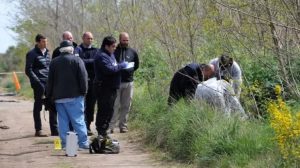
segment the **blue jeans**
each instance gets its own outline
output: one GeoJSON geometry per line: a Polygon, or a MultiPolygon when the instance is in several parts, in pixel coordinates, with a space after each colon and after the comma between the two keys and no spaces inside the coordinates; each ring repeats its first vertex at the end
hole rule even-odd
{"type": "Polygon", "coordinates": [[[58,121],[59,135],[61,139],[62,143],[62,147],[66,147],[66,139],[67,133],[70,129],[69,127],[69,123],[70,121],[76,133],[77,133],[78,137],[79,148],[80,147],[84,147],[89,145],[87,135],[87,130],[84,118],[84,97],[80,96],[69,102],[61,103],[55,103],[57,112],[58,112],[58,121]]]}

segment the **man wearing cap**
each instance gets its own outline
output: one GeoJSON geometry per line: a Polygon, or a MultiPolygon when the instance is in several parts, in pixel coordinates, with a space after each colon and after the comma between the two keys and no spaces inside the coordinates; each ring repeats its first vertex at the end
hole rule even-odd
{"type": "Polygon", "coordinates": [[[168,102],[168,105],[171,105],[175,103],[181,98],[193,98],[195,93],[195,91],[199,82],[204,81],[210,78],[214,73],[214,67],[211,65],[205,64],[191,63],[180,69],[175,73],[172,79],[170,86],[168,102]]]}
{"type": "Polygon", "coordinates": [[[50,64],[48,81],[47,96],[54,101],[58,113],[59,129],[59,135],[61,139],[63,149],[66,145],[66,138],[67,132],[70,130],[69,125],[70,121],[74,130],[78,135],[78,142],[79,148],[88,149],[89,145],[87,137],[87,130],[86,125],[84,119],[84,96],[86,95],[88,86],[87,81],[87,73],[83,61],[79,57],[75,57],[73,53],[74,49],[71,41],[63,41],[60,45],[60,56],[54,59],[50,64]]]}
{"type": "Polygon", "coordinates": [[[222,79],[225,80],[231,84],[234,90],[234,92],[237,98],[239,98],[240,97],[242,80],[242,73],[240,68],[238,64],[230,57],[227,55],[223,54],[218,58],[216,58],[210,61],[210,64],[214,65],[215,69],[215,76],[218,80],[222,79]]]}

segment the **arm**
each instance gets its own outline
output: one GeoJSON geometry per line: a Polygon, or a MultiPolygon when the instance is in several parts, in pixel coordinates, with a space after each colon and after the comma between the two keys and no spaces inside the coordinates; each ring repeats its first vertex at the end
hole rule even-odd
{"type": "Polygon", "coordinates": [[[33,70],[33,65],[35,57],[36,56],[29,54],[31,53],[27,53],[26,58],[25,72],[28,77],[29,77],[31,84],[38,83],[40,83],[40,81],[38,77],[36,75],[33,70]]]}
{"type": "Polygon", "coordinates": [[[47,84],[47,92],[46,90],[47,96],[45,97],[52,99],[53,85],[53,81],[54,83],[53,79],[54,71],[53,65],[51,62],[50,64],[48,77],[47,84]]]}
{"type": "Polygon", "coordinates": [[[125,68],[121,66],[122,63],[114,65],[113,66],[111,62],[108,58],[104,57],[99,57],[101,58],[97,60],[99,65],[102,70],[103,73],[107,75],[111,75],[117,73],[122,69],[125,68]]]}
{"type": "Polygon", "coordinates": [[[232,68],[232,86],[237,97],[238,99],[240,96],[241,90],[242,78],[242,74],[241,70],[239,66],[236,62],[234,62],[232,68]]]}
{"type": "Polygon", "coordinates": [[[88,86],[88,77],[86,69],[84,63],[81,59],[78,59],[78,68],[79,68],[78,72],[78,76],[80,87],[80,91],[84,96],[87,92],[88,86]]]}
{"type": "Polygon", "coordinates": [[[134,71],[136,71],[139,67],[139,58],[137,53],[135,51],[134,56],[134,71]]]}

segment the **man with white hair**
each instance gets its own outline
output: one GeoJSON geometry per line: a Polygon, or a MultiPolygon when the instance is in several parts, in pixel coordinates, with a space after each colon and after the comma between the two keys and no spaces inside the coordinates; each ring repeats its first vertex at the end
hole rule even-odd
{"type": "MultiPolygon", "coordinates": [[[[75,54],[75,56],[79,56],[78,52],[76,48],[77,47],[77,43],[74,42],[73,39],[74,41],[72,33],[69,31],[65,31],[64,33],[63,31],[62,38],[63,42],[65,40],[71,41],[72,43],[72,45],[74,49],[73,54],[75,54]]],[[[53,51],[52,58],[53,59],[59,56],[61,52],[60,53],[60,49],[59,51],[60,47],[58,47],[53,51]]]]}
{"type": "Polygon", "coordinates": [[[84,118],[84,96],[86,95],[88,86],[87,81],[87,73],[83,62],[80,57],[75,57],[73,53],[74,49],[71,41],[63,41],[60,45],[60,56],[53,60],[50,65],[49,72],[47,94],[48,97],[55,102],[56,109],[58,113],[59,129],[59,135],[61,139],[63,148],[66,147],[66,139],[67,133],[70,129],[69,125],[70,121],[74,130],[78,135],[78,142],[79,148],[88,149],[89,145],[87,137],[87,130],[84,118]]]}

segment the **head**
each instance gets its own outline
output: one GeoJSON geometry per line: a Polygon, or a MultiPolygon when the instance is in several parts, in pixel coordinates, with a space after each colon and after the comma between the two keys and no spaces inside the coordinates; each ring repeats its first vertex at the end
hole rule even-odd
{"type": "Polygon", "coordinates": [[[93,36],[91,32],[85,32],[82,37],[84,47],[85,46],[91,46],[93,41],[93,36]]]}
{"type": "Polygon", "coordinates": [[[60,47],[59,51],[62,53],[67,53],[72,54],[74,50],[73,43],[72,42],[68,40],[65,40],[60,43],[60,47]]]}
{"type": "Polygon", "coordinates": [[[67,31],[65,31],[62,36],[63,41],[64,40],[68,40],[72,42],[73,42],[73,36],[71,32],[67,31]]]}
{"type": "Polygon", "coordinates": [[[213,65],[211,64],[206,64],[202,66],[201,69],[203,76],[204,80],[206,80],[214,76],[215,69],[213,65]]]}
{"type": "Polygon", "coordinates": [[[219,66],[221,70],[223,70],[232,66],[233,62],[233,58],[229,57],[228,55],[222,54],[219,59],[219,66]]]}
{"type": "Polygon", "coordinates": [[[43,49],[47,47],[47,38],[44,36],[40,34],[37,34],[35,38],[35,41],[38,48],[43,49]]]}
{"type": "Polygon", "coordinates": [[[121,48],[122,47],[128,47],[129,43],[129,37],[128,33],[124,32],[121,32],[119,36],[119,40],[121,48]]]}
{"type": "Polygon", "coordinates": [[[116,40],[115,38],[111,36],[108,36],[104,38],[101,46],[101,49],[105,49],[106,50],[111,54],[115,51],[116,47],[116,40]]]}

